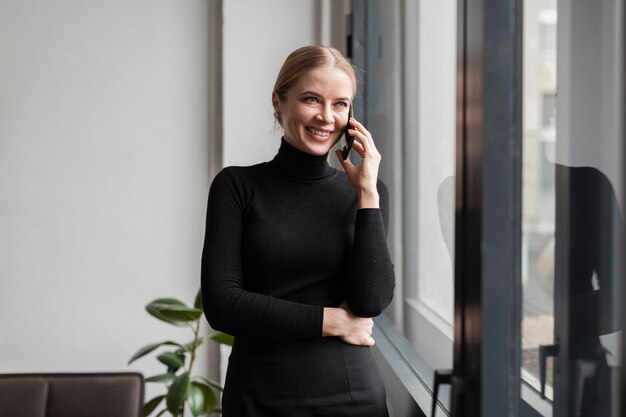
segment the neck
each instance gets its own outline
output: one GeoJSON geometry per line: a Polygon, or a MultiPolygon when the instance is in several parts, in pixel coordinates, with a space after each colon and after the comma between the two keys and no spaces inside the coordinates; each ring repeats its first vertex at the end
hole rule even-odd
{"type": "Polygon", "coordinates": [[[302,151],[294,147],[288,143],[282,138],[281,145],[277,154],[270,164],[276,170],[286,175],[294,178],[312,180],[324,178],[333,173],[334,169],[329,166],[327,159],[328,153],[322,156],[312,155],[302,151]]]}

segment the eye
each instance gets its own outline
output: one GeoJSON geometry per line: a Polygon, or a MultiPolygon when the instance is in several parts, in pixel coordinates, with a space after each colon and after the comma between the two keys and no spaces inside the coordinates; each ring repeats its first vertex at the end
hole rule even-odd
{"type": "Polygon", "coordinates": [[[350,105],[346,102],[345,102],[342,101],[337,103],[337,106],[341,108],[348,108],[349,106],[350,105]]]}
{"type": "Polygon", "coordinates": [[[304,101],[307,103],[315,103],[319,102],[319,99],[317,97],[313,96],[308,96],[304,98],[304,101]]]}

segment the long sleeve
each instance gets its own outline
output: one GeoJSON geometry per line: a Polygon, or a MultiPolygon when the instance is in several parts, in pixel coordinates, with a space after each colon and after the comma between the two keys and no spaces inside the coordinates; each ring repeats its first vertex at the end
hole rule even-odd
{"type": "Polygon", "coordinates": [[[281,341],[303,340],[320,338],[322,333],[323,307],[292,302],[245,290],[243,283],[242,247],[243,219],[246,208],[246,196],[242,186],[228,170],[223,170],[213,181],[209,194],[207,213],[205,241],[202,256],[202,294],[205,314],[212,327],[235,336],[252,337],[262,340],[281,341]]]}
{"type": "Polygon", "coordinates": [[[395,286],[395,276],[393,266],[386,241],[389,219],[389,200],[387,188],[380,180],[378,186],[381,209],[359,209],[356,216],[354,242],[347,288],[347,302],[352,312],[361,317],[374,317],[380,315],[392,300],[395,286]]]}

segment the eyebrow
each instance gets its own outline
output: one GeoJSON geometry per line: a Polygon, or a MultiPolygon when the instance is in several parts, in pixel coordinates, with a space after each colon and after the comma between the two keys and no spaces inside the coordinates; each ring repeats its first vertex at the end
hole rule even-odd
{"type": "MultiPolygon", "coordinates": [[[[301,93],[300,94],[301,96],[310,95],[316,96],[318,97],[322,96],[318,93],[313,91],[308,90],[301,93]]],[[[332,100],[339,101],[350,101],[350,98],[346,97],[338,97],[340,98],[335,98],[332,100]]]]}

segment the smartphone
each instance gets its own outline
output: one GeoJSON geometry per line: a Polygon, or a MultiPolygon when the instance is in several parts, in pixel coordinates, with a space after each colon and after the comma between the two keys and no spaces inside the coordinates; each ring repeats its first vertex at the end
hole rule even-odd
{"type": "MultiPolygon", "coordinates": [[[[349,121],[345,128],[344,132],[345,142],[342,151],[342,158],[345,160],[348,156],[352,148],[354,140],[354,136],[350,135],[347,130],[351,128],[349,121]]],[[[350,105],[349,110],[349,120],[354,117],[353,116],[353,109],[352,105],[350,105]]]]}

